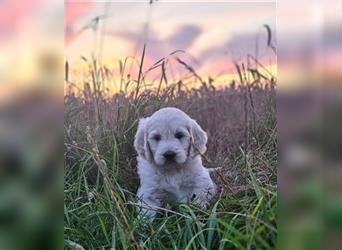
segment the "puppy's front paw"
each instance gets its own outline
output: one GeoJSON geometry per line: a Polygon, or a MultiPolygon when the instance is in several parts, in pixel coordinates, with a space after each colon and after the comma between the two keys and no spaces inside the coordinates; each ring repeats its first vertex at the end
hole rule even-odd
{"type": "Polygon", "coordinates": [[[198,205],[202,208],[206,208],[209,204],[211,199],[214,195],[215,194],[215,190],[214,189],[210,189],[206,188],[207,189],[197,190],[192,194],[190,198],[190,202],[192,202],[198,205]]]}

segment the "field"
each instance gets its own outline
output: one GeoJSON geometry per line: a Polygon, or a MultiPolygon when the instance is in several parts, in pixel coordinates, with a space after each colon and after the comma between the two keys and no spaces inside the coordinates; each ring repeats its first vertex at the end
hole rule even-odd
{"type": "Polygon", "coordinates": [[[180,81],[175,83],[163,81],[163,70],[162,66],[160,84],[155,88],[146,87],[141,66],[134,82],[121,74],[121,86],[127,85],[114,95],[106,94],[105,84],[112,76],[105,74],[106,70],[94,60],[89,63],[89,82],[85,80],[83,90],[76,92],[70,90],[65,95],[64,131],[65,169],[64,202],[64,235],[66,247],[72,249],[275,249],[277,234],[277,138],[275,110],[275,79],[255,78],[244,67],[236,66],[240,76],[238,83],[232,82],[224,88],[216,89],[214,80],[202,81],[193,69],[184,65],[189,72],[189,81],[200,82],[200,88],[187,88],[186,84],[180,81]],[[133,147],[133,141],[139,118],[150,115],[160,107],[172,106],[180,108],[197,121],[208,134],[208,150],[205,155],[204,163],[206,167],[222,167],[211,176],[220,189],[209,208],[204,210],[190,204],[174,204],[172,209],[168,207],[160,210],[156,219],[146,227],[137,219],[133,203],[136,201],[135,193],[139,185],[139,180],[136,173],[136,153],[133,147]]]}

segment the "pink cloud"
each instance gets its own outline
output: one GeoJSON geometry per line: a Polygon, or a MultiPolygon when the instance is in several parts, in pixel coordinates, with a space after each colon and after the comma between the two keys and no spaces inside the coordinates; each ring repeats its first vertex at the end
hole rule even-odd
{"type": "MultiPolygon", "coordinates": [[[[156,30],[151,29],[149,32],[149,35],[146,48],[146,52],[145,59],[153,63],[164,57],[177,50],[189,50],[196,40],[200,35],[202,31],[201,27],[194,25],[183,25],[174,30],[174,31],[171,35],[166,38],[161,38],[156,30]]],[[[141,32],[136,32],[122,31],[120,32],[116,32],[110,33],[110,35],[119,37],[129,43],[133,52],[133,50],[139,42],[141,42],[143,35],[141,32]]]]}
{"type": "Polygon", "coordinates": [[[26,27],[25,25],[27,21],[31,16],[35,10],[43,5],[43,1],[39,0],[31,0],[27,1],[17,0],[2,0],[0,3],[1,14],[0,15],[0,35],[1,39],[8,38],[20,31],[26,27]]]}
{"type": "Polygon", "coordinates": [[[74,25],[77,20],[87,14],[92,10],[93,4],[90,2],[72,2],[66,1],[64,5],[64,23],[65,43],[67,44],[74,38],[77,33],[77,31],[75,31],[75,29],[74,25]]]}

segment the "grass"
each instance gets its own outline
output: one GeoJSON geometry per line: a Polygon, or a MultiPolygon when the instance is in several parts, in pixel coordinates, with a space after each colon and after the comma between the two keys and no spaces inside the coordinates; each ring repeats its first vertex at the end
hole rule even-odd
{"type": "MultiPolygon", "coordinates": [[[[130,204],[134,199],[134,195],[127,191],[113,179],[110,187],[100,183],[92,185],[88,183],[83,164],[80,170],[81,174],[75,177],[66,176],[65,199],[65,236],[68,241],[76,242],[88,249],[136,249],[263,249],[273,249],[276,241],[277,230],[275,225],[276,217],[276,193],[273,187],[260,187],[252,171],[249,174],[254,188],[248,189],[233,196],[217,198],[208,210],[202,210],[192,205],[181,204],[176,207],[175,211],[167,210],[162,210],[156,220],[147,228],[141,226],[137,220],[134,211],[134,206],[130,204]],[[115,190],[114,195],[109,188],[115,190]],[[111,199],[113,194],[115,199],[111,199]],[[122,210],[122,215],[118,208],[122,210]]],[[[108,167],[106,176],[114,176],[113,171],[108,167]]],[[[249,167],[244,164],[237,167],[249,167]]],[[[85,157],[84,162],[90,159],[85,157]]],[[[73,244],[68,244],[71,248],[73,244]]]]}
{"type": "MultiPolygon", "coordinates": [[[[207,81],[200,77],[186,59],[186,54],[181,51],[171,53],[169,57],[160,60],[145,71],[143,66],[146,47],[145,45],[140,60],[135,60],[138,67],[135,77],[125,71],[128,59],[120,63],[120,91],[113,95],[106,94],[106,86],[113,81],[113,77],[105,66],[101,66],[94,58],[90,61],[83,57],[89,68],[88,77],[82,79],[84,86],[77,94],[71,88],[65,96],[64,128],[65,168],[64,204],[64,231],[66,249],[274,249],[277,237],[277,168],[277,138],[275,108],[275,78],[261,76],[257,70],[235,63],[241,79],[237,88],[234,82],[222,89],[216,89],[213,78],[207,81]],[[136,169],[136,154],[133,147],[133,141],[139,118],[149,115],[164,106],[174,106],[180,108],[198,121],[208,134],[208,150],[203,158],[206,167],[221,167],[220,171],[213,173],[212,177],[220,190],[209,207],[205,211],[192,204],[173,204],[173,207],[160,209],[156,219],[147,226],[137,219],[134,204],[136,199],[135,193],[139,185],[136,169]],[[187,75],[182,79],[177,81],[170,76],[171,66],[177,63],[187,71],[187,75]],[[160,77],[155,84],[156,89],[147,87],[147,73],[160,69],[160,77]],[[200,88],[189,88],[189,81],[191,86],[199,82],[200,88]]],[[[68,81],[69,87],[74,85],[68,81]]]]}

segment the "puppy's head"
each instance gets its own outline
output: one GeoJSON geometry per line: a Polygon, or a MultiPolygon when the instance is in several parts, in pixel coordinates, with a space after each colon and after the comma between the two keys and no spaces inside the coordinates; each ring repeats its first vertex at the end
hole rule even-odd
{"type": "Polygon", "coordinates": [[[199,154],[202,154],[206,151],[207,135],[196,122],[179,109],[173,108],[163,108],[156,112],[150,117],[141,119],[139,124],[134,143],[135,148],[139,155],[158,166],[166,166],[182,165],[199,154]]]}

